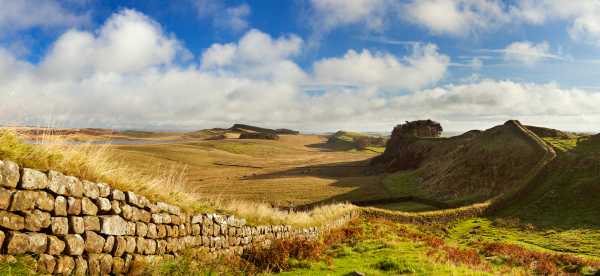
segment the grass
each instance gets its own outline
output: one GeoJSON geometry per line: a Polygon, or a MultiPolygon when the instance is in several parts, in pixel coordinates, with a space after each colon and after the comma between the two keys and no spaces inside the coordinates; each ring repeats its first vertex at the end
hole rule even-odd
{"type": "Polygon", "coordinates": [[[346,204],[336,204],[323,206],[309,212],[289,212],[276,209],[265,203],[244,201],[240,200],[232,201],[205,194],[195,192],[187,180],[185,167],[176,162],[168,163],[153,163],[146,159],[142,162],[144,169],[131,165],[128,159],[108,145],[93,145],[89,144],[73,145],[62,143],[43,143],[49,141],[50,137],[44,137],[41,145],[24,144],[13,131],[1,131],[0,136],[0,159],[12,160],[23,166],[43,170],[55,170],[92,181],[109,183],[112,187],[126,191],[132,191],[145,196],[152,200],[167,202],[181,207],[189,211],[217,211],[237,215],[244,218],[251,224],[288,224],[299,227],[306,226],[318,226],[333,220],[352,210],[353,206],[346,204]]]}
{"type": "Polygon", "coordinates": [[[410,212],[416,212],[431,211],[439,209],[433,206],[417,202],[412,201],[408,201],[406,202],[402,202],[386,204],[373,206],[374,207],[391,210],[397,211],[410,212]]]}
{"type": "Polygon", "coordinates": [[[11,276],[25,276],[38,275],[35,271],[35,262],[32,257],[24,256],[19,256],[15,257],[11,256],[0,256],[0,275],[11,276]]]}

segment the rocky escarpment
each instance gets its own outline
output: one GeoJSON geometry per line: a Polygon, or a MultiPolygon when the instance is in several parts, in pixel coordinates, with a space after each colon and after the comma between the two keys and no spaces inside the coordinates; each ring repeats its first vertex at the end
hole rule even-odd
{"type": "Polygon", "coordinates": [[[277,134],[271,133],[242,133],[241,135],[240,133],[239,139],[255,139],[274,140],[279,140],[279,136],[277,134]]]}
{"type": "Polygon", "coordinates": [[[228,130],[233,131],[240,132],[244,133],[249,132],[263,133],[276,134],[281,134],[296,135],[300,133],[297,131],[292,130],[288,129],[271,129],[254,126],[243,124],[235,124],[228,130]]]}
{"type": "Polygon", "coordinates": [[[351,213],[319,228],[294,228],[288,225],[266,225],[258,226],[248,225],[244,219],[211,213],[188,213],[176,206],[160,202],[154,202],[141,195],[112,188],[108,185],[83,180],[54,171],[44,172],[27,168],[20,168],[17,164],[6,160],[0,162],[0,254],[6,256],[28,255],[36,260],[38,272],[45,274],[86,275],[127,274],[135,264],[175,257],[185,249],[194,248],[213,255],[228,254],[241,254],[251,246],[268,246],[273,239],[292,238],[314,238],[322,232],[345,223],[357,214],[351,213]]]}

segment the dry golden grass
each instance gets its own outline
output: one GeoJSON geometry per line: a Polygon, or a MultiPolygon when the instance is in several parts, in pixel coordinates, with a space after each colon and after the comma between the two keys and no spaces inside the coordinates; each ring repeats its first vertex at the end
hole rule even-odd
{"type": "Polygon", "coordinates": [[[145,162],[146,169],[142,170],[136,167],[131,166],[129,161],[108,145],[79,144],[75,145],[66,143],[58,138],[51,136],[39,136],[35,145],[23,143],[13,131],[0,131],[0,159],[13,160],[22,166],[46,171],[55,170],[92,181],[108,183],[115,188],[127,191],[132,191],[145,196],[154,201],[162,201],[177,205],[189,211],[222,211],[242,217],[252,224],[288,224],[296,226],[312,226],[328,222],[337,218],[354,208],[350,205],[344,204],[331,205],[316,209],[310,212],[286,212],[273,208],[266,204],[240,201],[227,201],[209,194],[201,194],[193,192],[186,178],[186,166],[180,163],[159,163],[145,162]]]}

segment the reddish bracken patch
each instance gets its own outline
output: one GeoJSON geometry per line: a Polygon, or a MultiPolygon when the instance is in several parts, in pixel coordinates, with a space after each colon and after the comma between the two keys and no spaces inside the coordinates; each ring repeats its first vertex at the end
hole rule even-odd
{"type": "Polygon", "coordinates": [[[579,272],[580,269],[587,266],[596,269],[600,269],[600,262],[590,260],[566,254],[557,254],[541,252],[530,250],[515,244],[509,244],[494,242],[494,243],[485,243],[481,252],[487,256],[499,256],[505,259],[508,264],[528,267],[541,274],[575,273],[579,272]]]}

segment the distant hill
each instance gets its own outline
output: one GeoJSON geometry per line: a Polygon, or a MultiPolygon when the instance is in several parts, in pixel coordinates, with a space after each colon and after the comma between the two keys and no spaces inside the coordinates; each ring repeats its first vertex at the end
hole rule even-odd
{"type": "Polygon", "coordinates": [[[339,149],[366,149],[370,147],[385,147],[386,140],[384,137],[372,135],[365,133],[344,131],[340,130],[329,136],[327,143],[339,149]]]}
{"type": "Polygon", "coordinates": [[[235,124],[230,128],[228,129],[231,131],[242,132],[257,132],[262,133],[283,134],[296,135],[300,132],[288,129],[271,129],[254,126],[250,125],[242,124],[235,124]]]}

